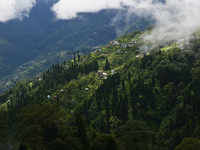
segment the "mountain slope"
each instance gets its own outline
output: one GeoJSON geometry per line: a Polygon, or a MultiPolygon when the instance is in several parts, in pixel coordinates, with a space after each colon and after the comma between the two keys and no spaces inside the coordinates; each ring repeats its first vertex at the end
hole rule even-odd
{"type": "MultiPolygon", "coordinates": [[[[119,12],[118,10],[103,10],[97,13],[83,13],[79,14],[79,17],[71,20],[55,20],[54,16],[50,9],[55,1],[50,1],[46,2],[42,1],[38,1],[35,7],[30,12],[29,18],[24,18],[24,21],[17,20],[13,20],[6,23],[0,23],[0,35],[9,43],[5,46],[0,43],[1,60],[0,82],[1,82],[0,92],[7,90],[11,86],[6,86],[7,82],[13,81],[17,81],[15,76],[19,76],[16,72],[20,66],[26,65],[26,63],[41,61],[45,59],[47,60],[52,58],[60,52],[65,50],[69,56],[66,57],[71,59],[71,55],[76,51],[80,51],[85,54],[84,47],[93,47],[99,45],[103,45],[107,43],[111,40],[118,38],[116,32],[119,28],[123,34],[124,27],[129,25],[123,20],[117,19],[120,23],[120,25],[111,24],[112,20],[119,12]]],[[[137,29],[144,30],[146,25],[151,24],[150,21],[142,19],[136,16],[135,15],[129,23],[136,22],[137,29]]],[[[34,75],[28,76],[26,77],[29,78],[40,73],[36,71],[34,75]]],[[[52,60],[52,63],[56,63],[58,60],[52,60]]],[[[126,32],[131,32],[132,27],[131,29],[126,32]]]]}
{"type": "MultiPolygon", "coordinates": [[[[185,137],[189,137],[198,138],[199,120],[199,85],[200,81],[199,74],[199,50],[200,40],[196,37],[199,33],[195,34],[189,46],[186,43],[188,38],[183,38],[184,43],[174,42],[169,43],[164,47],[151,50],[152,53],[142,54],[138,51],[143,45],[143,35],[152,33],[149,30],[144,33],[140,31],[136,31],[129,34],[126,34],[118,38],[121,44],[135,41],[134,45],[123,48],[119,45],[110,43],[99,50],[80,57],[76,55],[77,59],[67,61],[60,64],[55,64],[38,77],[19,82],[11,89],[0,96],[1,108],[8,112],[8,116],[12,122],[18,124],[16,121],[21,113],[19,109],[27,106],[30,107],[32,102],[37,104],[41,102],[48,104],[55,103],[59,104],[63,111],[67,113],[64,118],[66,117],[69,126],[73,126],[77,120],[76,117],[79,112],[82,115],[90,138],[91,147],[105,144],[103,142],[106,134],[112,134],[115,138],[117,145],[120,149],[127,149],[136,145],[141,149],[153,149],[168,150],[175,149],[185,137]],[[125,139],[134,135],[138,137],[130,140],[129,142],[125,139]],[[146,142],[141,144],[141,135],[146,142]],[[97,70],[103,70],[104,74],[100,71],[97,75],[97,70]],[[183,45],[183,51],[178,47],[183,45]],[[94,140],[97,137],[98,141],[94,140]]],[[[32,140],[24,145],[35,144],[32,140]]],[[[16,132],[15,125],[11,129],[16,132]]]]}

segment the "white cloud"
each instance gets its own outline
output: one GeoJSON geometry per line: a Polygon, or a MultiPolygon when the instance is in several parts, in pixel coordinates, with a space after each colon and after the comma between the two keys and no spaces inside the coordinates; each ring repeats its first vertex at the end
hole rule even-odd
{"type": "Polygon", "coordinates": [[[0,22],[6,22],[8,21],[16,18],[21,19],[24,17],[28,17],[28,15],[32,7],[35,5],[36,1],[37,0],[0,0],[0,22]]]}
{"type": "Polygon", "coordinates": [[[60,0],[59,2],[55,4],[52,8],[52,10],[55,14],[58,19],[69,19],[77,17],[77,13],[86,12],[97,12],[103,9],[118,9],[121,7],[120,4],[121,0],[72,0],[60,0]]]}
{"type": "MultiPolygon", "coordinates": [[[[165,0],[165,3],[160,3],[159,0],[72,0],[59,0],[51,9],[55,14],[58,19],[69,19],[74,18],[78,16],[77,14],[83,12],[97,12],[103,9],[127,9],[127,14],[146,15],[151,15],[155,19],[157,24],[162,25],[162,29],[157,26],[157,31],[151,35],[145,37],[149,40],[153,43],[158,43],[163,44],[171,40],[177,40],[184,36],[187,36],[196,31],[199,26],[200,28],[200,18],[199,20],[200,12],[200,4],[199,0],[165,0]],[[168,33],[166,33],[166,29],[168,29],[168,33]]],[[[117,20],[116,16],[114,20],[117,20]]]]}

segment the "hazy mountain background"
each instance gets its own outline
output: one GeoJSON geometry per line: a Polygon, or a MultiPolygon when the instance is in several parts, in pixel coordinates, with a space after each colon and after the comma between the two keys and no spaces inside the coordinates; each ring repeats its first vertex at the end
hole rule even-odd
{"type": "Polygon", "coordinates": [[[37,1],[36,6],[31,11],[28,17],[21,20],[12,20],[5,23],[0,23],[0,89],[0,93],[11,87],[18,80],[32,77],[42,71],[46,70],[50,65],[60,61],[56,56],[61,56],[59,52],[64,51],[64,56],[62,52],[62,60],[71,58],[73,53],[79,51],[83,53],[88,52],[87,50],[94,46],[107,44],[111,40],[116,39],[119,35],[125,32],[131,32],[138,29],[141,30],[145,30],[145,28],[153,23],[152,19],[141,17],[134,15],[129,16],[129,21],[126,20],[126,13],[119,10],[111,9],[113,10],[102,10],[97,13],[81,13],[77,18],[69,20],[56,20],[54,15],[50,8],[53,6],[54,1],[37,1]],[[21,77],[17,74],[21,74],[22,70],[28,70],[29,67],[29,73],[25,76],[21,77]],[[36,64],[36,63],[44,60],[47,61],[45,66],[40,63],[36,64]],[[37,67],[38,69],[33,71],[33,67],[37,67]],[[47,63],[50,58],[51,62],[47,63]]]}

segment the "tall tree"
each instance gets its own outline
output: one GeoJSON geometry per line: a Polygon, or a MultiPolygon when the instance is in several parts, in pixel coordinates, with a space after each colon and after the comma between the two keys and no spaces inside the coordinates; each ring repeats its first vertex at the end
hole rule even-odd
{"type": "Polygon", "coordinates": [[[80,143],[82,144],[83,148],[83,150],[88,150],[89,148],[89,141],[87,135],[87,131],[86,133],[84,122],[79,112],[76,118],[75,125],[76,129],[77,127],[76,136],[79,140],[80,138],[80,143]]]}
{"type": "Polygon", "coordinates": [[[106,60],[105,67],[105,71],[110,70],[110,64],[107,58],[106,60]]]}
{"type": "Polygon", "coordinates": [[[74,63],[76,63],[76,57],[74,52],[74,63]]]}
{"type": "Polygon", "coordinates": [[[153,73],[152,80],[152,86],[154,87],[156,85],[155,80],[154,74],[153,73]]]}
{"type": "Polygon", "coordinates": [[[150,142],[150,137],[151,133],[148,129],[145,123],[140,121],[129,120],[126,124],[119,128],[119,134],[120,132],[122,136],[118,140],[118,145],[120,146],[119,148],[123,150],[127,149],[138,150],[150,150],[150,149],[149,145],[151,141],[150,142]]]}
{"type": "Polygon", "coordinates": [[[77,52],[78,58],[78,63],[80,60],[80,56],[79,52],[77,52]]]}
{"type": "Polygon", "coordinates": [[[67,124],[65,117],[64,116],[68,115],[62,109],[62,112],[58,104],[53,104],[42,102],[38,104],[32,103],[31,103],[22,109],[22,111],[18,124],[18,128],[20,132],[17,136],[20,141],[22,141],[25,146],[27,145],[33,150],[53,149],[54,150],[63,148],[64,149],[78,149],[80,150],[82,147],[80,143],[76,138],[74,134],[73,130],[68,127],[67,124]]]}

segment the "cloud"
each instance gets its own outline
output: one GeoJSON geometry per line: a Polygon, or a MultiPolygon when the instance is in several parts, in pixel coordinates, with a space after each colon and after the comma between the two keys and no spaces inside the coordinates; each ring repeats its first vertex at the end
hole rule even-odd
{"type": "Polygon", "coordinates": [[[144,9],[149,7],[149,6],[152,2],[152,0],[94,0],[72,0],[74,1],[68,0],[59,0],[51,9],[55,14],[58,19],[71,19],[77,17],[77,14],[80,13],[86,12],[87,13],[92,13],[97,12],[103,9],[124,9],[124,6],[127,6],[135,9],[144,9]]]}
{"type": "MultiPolygon", "coordinates": [[[[74,1],[68,0],[59,0],[51,9],[55,14],[58,19],[71,19],[77,17],[79,13],[86,12],[97,12],[103,9],[115,9],[126,10],[128,15],[133,14],[140,16],[141,15],[153,16],[151,17],[155,19],[157,25],[153,34],[145,36],[145,39],[151,41],[153,44],[156,43],[164,44],[169,41],[174,40],[178,40],[184,36],[188,36],[195,31],[200,27],[200,18],[199,20],[200,12],[200,4],[199,0],[72,0],[74,1]]],[[[113,21],[114,22],[118,20],[116,16],[113,21]]],[[[126,15],[126,21],[128,18],[126,15]]]]}
{"type": "Polygon", "coordinates": [[[30,11],[32,7],[36,4],[36,0],[0,0],[0,22],[6,22],[13,19],[17,19],[15,18],[22,20],[24,16],[25,17],[28,17],[30,11]]]}

